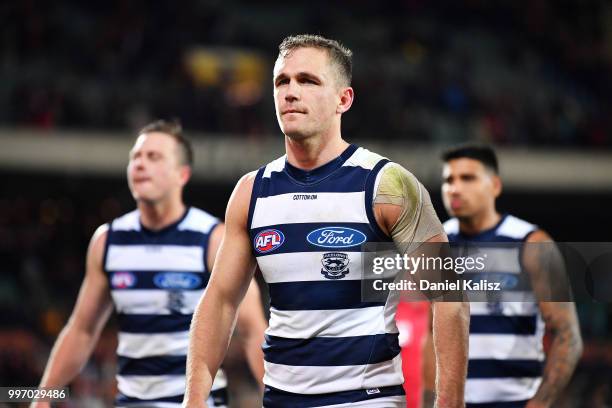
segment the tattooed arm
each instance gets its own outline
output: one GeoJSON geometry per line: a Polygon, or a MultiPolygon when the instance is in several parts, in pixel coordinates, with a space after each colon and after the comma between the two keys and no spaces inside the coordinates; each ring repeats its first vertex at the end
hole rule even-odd
{"type": "MultiPolygon", "coordinates": [[[[554,245],[541,245],[539,249],[536,244],[532,250],[540,255],[524,259],[526,268],[532,276],[532,281],[536,292],[540,291],[539,298],[539,307],[548,332],[551,338],[550,348],[547,353],[542,382],[535,395],[527,404],[526,408],[539,408],[550,407],[558,399],[571,377],[582,352],[582,341],[574,303],[557,301],[556,300],[569,300],[569,293],[567,297],[560,296],[558,289],[550,289],[555,275],[542,270],[542,267],[560,266],[561,258],[554,245]],[[545,253],[546,261],[542,263],[542,253],[545,253]],[[543,295],[541,293],[549,289],[548,293],[543,295]],[[543,300],[554,300],[553,302],[543,300]]],[[[544,231],[538,230],[529,237],[527,242],[548,242],[552,244],[552,240],[544,231]]],[[[558,274],[556,278],[562,278],[558,274]]]]}

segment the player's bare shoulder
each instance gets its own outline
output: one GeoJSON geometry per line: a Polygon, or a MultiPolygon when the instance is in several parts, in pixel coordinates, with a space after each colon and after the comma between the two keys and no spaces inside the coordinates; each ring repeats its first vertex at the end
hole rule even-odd
{"type": "Polygon", "coordinates": [[[246,228],[246,223],[248,218],[248,214],[251,196],[257,173],[255,170],[246,174],[238,181],[230,197],[227,208],[226,215],[226,223],[228,227],[232,224],[235,223],[242,225],[246,228]]]}
{"type": "Polygon", "coordinates": [[[89,246],[89,255],[98,255],[101,257],[103,256],[105,248],[109,230],[109,224],[101,224],[96,230],[92,236],[89,246]]]}
{"type": "Polygon", "coordinates": [[[103,267],[104,253],[106,249],[106,245],[109,229],[109,224],[103,224],[98,227],[92,236],[89,245],[87,255],[87,274],[103,274],[103,267]]]}

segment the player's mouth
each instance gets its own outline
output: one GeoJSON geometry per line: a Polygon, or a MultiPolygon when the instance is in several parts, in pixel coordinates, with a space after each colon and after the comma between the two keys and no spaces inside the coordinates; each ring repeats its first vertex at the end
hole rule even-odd
{"type": "Polygon", "coordinates": [[[455,210],[460,208],[461,207],[463,203],[462,200],[458,199],[452,199],[450,203],[451,209],[455,210]]]}
{"type": "Polygon", "coordinates": [[[293,109],[286,109],[288,110],[284,110],[281,112],[283,116],[284,115],[293,113],[300,114],[304,114],[307,112],[303,110],[293,109]]]}
{"type": "Polygon", "coordinates": [[[133,179],[134,184],[140,184],[146,182],[151,181],[151,178],[149,177],[138,177],[133,179]]]}

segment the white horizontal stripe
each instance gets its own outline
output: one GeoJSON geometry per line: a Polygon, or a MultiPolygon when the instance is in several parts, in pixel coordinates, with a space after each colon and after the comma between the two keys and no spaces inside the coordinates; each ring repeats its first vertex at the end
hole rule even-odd
{"type": "Polygon", "coordinates": [[[106,269],[113,271],[129,270],[134,271],[145,270],[194,271],[204,271],[203,248],[199,246],[159,245],[109,245],[107,256],[107,262],[106,269]]]}
{"type": "Polygon", "coordinates": [[[140,225],[139,216],[140,214],[138,210],[134,210],[116,219],[112,223],[112,229],[118,231],[125,230],[123,231],[130,230],[141,230],[140,225]]]}
{"type": "Polygon", "coordinates": [[[365,192],[339,193],[323,193],[317,192],[317,200],[293,200],[294,193],[290,193],[257,199],[251,228],[256,228],[269,225],[318,222],[323,223],[327,222],[343,223],[341,222],[369,223],[365,209],[365,192]],[[279,211],[273,209],[283,209],[279,211]]]}
{"type": "Polygon", "coordinates": [[[148,376],[125,376],[117,375],[118,388],[121,393],[129,397],[144,399],[153,399],[184,394],[186,381],[184,375],[148,376]]]}
{"type": "Polygon", "coordinates": [[[180,356],[186,356],[189,343],[189,330],[183,332],[148,334],[140,334],[123,332],[119,332],[117,354],[121,356],[132,358],[140,358],[163,355],[180,356]]]}
{"type": "Polygon", "coordinates": [[[473,247],[474,251],[470,250],[470,256],[474,258],[479,257],[484,257],[484,268],[483,272],[501,272],[517,274],[521,273],[521,267],[519,261],[520,252],[519,247],[515,244],[500,244],[500,247],[490,248],[492,247],[473,247]]]}
{"type": "Polygon", "coordinates": [[[401,369],[401,358],[399,354],[392,360],[376,364],[368,365],[338,366],[291,366],[271,363],[264,361],[265,369],[264,383],[272,387],[299,394],[318,394],[360,389],[399,385],[403,383],[403,377],[401,369]]]}
{"type": "MultiPolygon", "coordinates": [[[[141,289],[143,290],[112,290],[111,294],[114,301],[117,313],[134,314],[155,314],[164,315],[172,313],[168,307],[170,292],[165,290],[141,289]]],[[[193,291],[182,291],[181,294],[183,303],[183,307],[179,310],[181,314],[192,314],[204,291],[202,290],[195,290],[193,291]]]]}
{"type": "Polygon", "coordinates": [[[202,210],[191,207],[186,217],[181,222],[177,227],[178,230],[190,230],[198,232],[206,233],[210,232],[211,228],[218,223],[218,219],[215,217],[202,210]]]}
{"type": "Polygon", "coordinates": [[[266,165],[266,167],[262,176],[264,178],[270,178],[272,172],[280,172],[284,169],[286,160],[286,155],[283,155],[266,165]]]}
{"type": "MultiPolygon", "coordinates": [[[[147,402],[141,403],[130,403],[127,405],[115,405],[115,408],[124,408],[122,407],[129,408],[137,407],[150,408],[178,408],[182,406],[182,403],[161,402],[153,402],[155,403],[147,402]]],[[[211,407],[211,405],[208,406],[211,407]]]]}
{"type": "MultiPolygon", "coordinates": [[[[501,305],[503,309],[503,316],[529,316],[538,313],[539,309],[537,303],[535,303],[530,301],[520,302],[513,301],[515,302],[502,302],[501,305]]],[[[470,311],[471,315],[491,315],[491,313],[487,302],[470,302],[470,311]]]]}
{"type": "MultiPolygon", "coordinates": [[[[267,283],[272,283],[302,281],[331,281],[320,272],[323,268],[322,260],[324,253],[342,251],[342,249],[334,250],[332,247],[321,252],[308,252],[284,253],[265,256],[257,258],[257,262],[267,283]]],[[[348,274],[341,280],[360,280],[362,277],[362,252],[342,252],[349,257],[348,274]]]]}
{"type": "Polygon", "coordinates": [[[495,402],[506,401],[517,401],[526,400],[532,398],[541,382],[541,378],[498,378],[494,379],[468,379],[466,382],[466,395],[465,393],[466,402],[473,403],[495,402]]]}
{"type": "Polygon", "coordinates": [[[317,407],[320,408],[346,408],[350,407],[367,408],[379,408],[383,407],[388,408],[402,408],[406,407],[406,396],[393,396],[391,397],[386,397],[343,404],[337,404],[317,407]]]}
{"type": "MultiPolygon", "coordinates": [[[[129,397],[141,399],[156,399],[171,396],[181,395],[185,393],[186,380],[184,375],[148,376],[125,376],[117,375],[118,388],[121,393],[129,397]]],[[[211,391],[227,387],[227,380],[224,372],[220,369],[214,381],[211,391]]]]}
{"type": "Polygon", "coordinates": [[[522,239],[530,232],[536,229],[535,225],[523,220],[513,216],[508,215],[503,222],[499,227],[496,232],[499,235],[507,236],[516,239],[522,239]]]}
{"type": "Polygon", "coordinates": [[[395,319],[397,311],[398,304],[402,294],[400,291],[391,291],[387,299],[384,309],[385,331],[387,333],[399,333],[399,330],[396,324],[396,320],[395,319]]]}
{"type": "Polygon", "coordinates": [[[544,354],[541,338],[537,336],[520,336],[508,334],[472,334],[469,338],[469,359],[530,359],[544,361],[544,354]]]}
{"type": "Polygon", "coordinates": [[[224,371],[220,369],[219,369],[215,378],[213,384],[211,388],[211,391],[219,390],[219,389],[227,387],[227,379],[224,371]]]}
{"type": "Polygon", "coordinates": [[[298,338],[305,339],[315,337],[343,337],[385,334],[384,310],[382,306],[357,309],[321,310],[302,310],[296,311],[278,310],[270,307],[270,316],[269,327],[265,333],[269,335],[288,338],[298,338]]]}
{"type": "Polygon", "coordinates": [[[347,159],[343,166],[344,167],[351,166],[355,167],[356,166],[369,170],[373,169],[378,162],[384,157],[376,153],[370,151],[364,148],[360,147],[355,151],[351,157],[347,159]]]}
{"type": "Polygon", "coordinates": [[[455,234],[459,232],[459,224],[458,219],[454,218],[452,218],[443,223],[443,227],[447,235],[450,234],[455,234]]]}

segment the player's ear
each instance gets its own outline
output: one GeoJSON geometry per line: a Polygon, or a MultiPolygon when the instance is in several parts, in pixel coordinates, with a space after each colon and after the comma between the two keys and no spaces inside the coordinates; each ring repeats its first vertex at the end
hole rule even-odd
{"type": "Polygon", "coordinates": [[[492,176],[493,190],[495,198],[499,197],[503,189],[501,178],[497,175],[496,174],[492,176]]]}
{"type": "Polygon", "coordinates": [[[336,113],[341,114],[349,110],[353,102],[354,98],[354,91],[352,87],[344,87],[340,89],[340,95],[339,102],[336,109],[336,113]]]}
{"type": "Polygon", "coordinates": [[[192,174],[192,170],[190,166],[186,165],[182,165],[180,166],[179,175],[181,183],[182,186],[186,185],[190,178],[192,174]]]}

